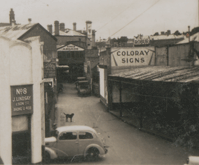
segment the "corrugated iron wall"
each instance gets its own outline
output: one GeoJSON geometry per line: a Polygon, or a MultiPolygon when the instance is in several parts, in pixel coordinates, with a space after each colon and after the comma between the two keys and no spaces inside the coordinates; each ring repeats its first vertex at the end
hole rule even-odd
{"type": "Polygon", "coordinates": [[[167,66],[168,64],[168,47],[162,47],[160,48],[156,48],[156,65],[159,66],[167,66]]]}
{"type": "Polygon", "coordinates": [[[189,66],[192,64],[189,62],[185,60],[188,58],[188,57],[190,49],[190,45],[188,44],[184,44],[186,45],[180,45],[169,47],[168,51],[169,61],[169,66],[189,66]]]}
{"type": "Polygon", "coordinates": [[[192,43],[188,43],[186,44],[178,45],[167,47],[156,47],[156,66],[188,66],[199,65],[199,56],[198,58],[196,52],[194,52],[193,48],[197,50],[198,52],[199,50],[199,43],[192,43]],[[192,57],[191,53],[192,54],[193,52],[194,56],[192,57]],[[191,44],[193,45],[194,44],[194,45],[192,48],[191,44]]]}
{"type": "MultiPolygon", "coordinates": [[[[198,52],[199,50],[199,43],[194,43],[194,47],[198,52]]],[[[196,60],[194,63],[195,66],[199,66],[199,60],[196,60]]],[[[199,59],[199,56],[198,58],[195,52],[195,55],[196,59],[199,59]]]]}

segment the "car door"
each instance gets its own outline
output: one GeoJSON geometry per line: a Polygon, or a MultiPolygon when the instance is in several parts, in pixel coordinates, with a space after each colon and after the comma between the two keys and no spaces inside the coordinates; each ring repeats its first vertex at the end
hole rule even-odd
{"type": "Polygon", "coordinates": [[[86,131],[79,131],[79,138],[78,136],[79,140],[79,154],[82,154],[83,155],[86,148],[89,144],[93,144],[94,143],[94,139],[95,135],[93,133],[86,131]]]}
{"type": "Polygon", "coordinates": [[[78,154],[78,145],[77,132],[73,131],[69,131],[71,132],[64,132],[60,133],[60,134],[58,138],[57,145],[57,149],[61,150],[63,152],[67,155],[69,156],[73,156],[78,154]]]}

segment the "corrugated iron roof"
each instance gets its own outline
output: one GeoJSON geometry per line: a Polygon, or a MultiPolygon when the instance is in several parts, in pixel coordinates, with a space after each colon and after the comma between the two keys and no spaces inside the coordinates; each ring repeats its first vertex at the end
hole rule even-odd
{"type": "MultiPolygon", "coordinates": [[[[85,35],[76,31],[69,29],[64,30],[66,31],[61,31],[60,29],[59,34],[59,35],[64,36],[85,36],[85,35]]],[[[54,33],[53,34],[54,36],[54,33]]]]}
{"type": "Polygon", "coordinates": [[[0,23],[0,27],[9,26],[10,26],[10,23],[0,23]]]}
{"type": "MultiPolygon", "coordinates": [[[[190,41],[194,41],[199,42],[199,32],[195,34],[191,36],[190,37],[190,41]]],[[[178,44],[179,44],[189,43],[189,38],[185,38],[185,39],[177,43],[178,44]]]]}
{"type": "Polygon", "coordinates": [[[172,35],[167,35],[169,36],[165,35],[151,36],[150,37],[151,40],[159,40],[172,39],[178,39],[185,38],[185,36],[183,35],[177,35],[179,36],[175,35],[171,34],[172,35]]]}
{"type": "Polygon", "coordinates": [[[4,36],[11,39],[16,40],[29,30],[38,23],[34,23],[36,24],[30,24],[20,25],[8,26],[4,27],[0,27],[0,35],[4,36]]]}
{"type": "Polygon", "coordinates": [[[195,66],[196,67],[174,67],[166,66],[168,67],[156,66],[151,66],[147,67],[141,68],[136,68],[130,71],[122,71],[118,73],[112,74],[109,76],[114,77],[119,77],[131,79],[141,80],[154,81],[173,82],[191,82],[191,81],[199,79],[199,67],[195,66]]]}

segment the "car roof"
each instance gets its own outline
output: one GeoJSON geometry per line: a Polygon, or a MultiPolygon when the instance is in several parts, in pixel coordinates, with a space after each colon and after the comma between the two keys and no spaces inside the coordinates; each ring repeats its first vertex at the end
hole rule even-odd
{"type": "Polygon", "coordinates": [[[69,131],[89,131],[96,132],[94,129],[88,126],[78,125],[74,125],[76,126],[68,126],[58,127],[56,130],[60,131],[58,132],[69,131]]]}
{"type": "Polygon", "coordinates": [[[78,83],[88,83],[88,80],[80,80],[82,81],[78,81],[78,83]]]}
{"type": "Polygon", "coordinates": [[[86,79],[86,77],[77,77],[77,81],[78,80],[86,79]]]}

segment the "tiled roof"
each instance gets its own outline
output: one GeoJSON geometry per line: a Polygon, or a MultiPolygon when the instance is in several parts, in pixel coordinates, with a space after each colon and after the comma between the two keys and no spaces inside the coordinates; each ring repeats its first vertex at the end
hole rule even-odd
{"type": "Polygon", "coordinates": [[[4,36],[8,38],[16,40],[29,30],[34,26],[37,25],[36,23],[34,24],[18,25],[11,26],[1,27],[0,28],[0,35],[4,36]]]}
{"type": "Polygon", "coordinates": [[[122,71],[118,73],[112,74],[109,76],[114,77],[119,77],[138,80],[154,81],[173,82],[190,82],[199,79],[199,67],[172,67],[168,66],[164,67],[160,66],[148,66],[150,67],[136,68],[135,68],[130,71],[122,71]]]}

